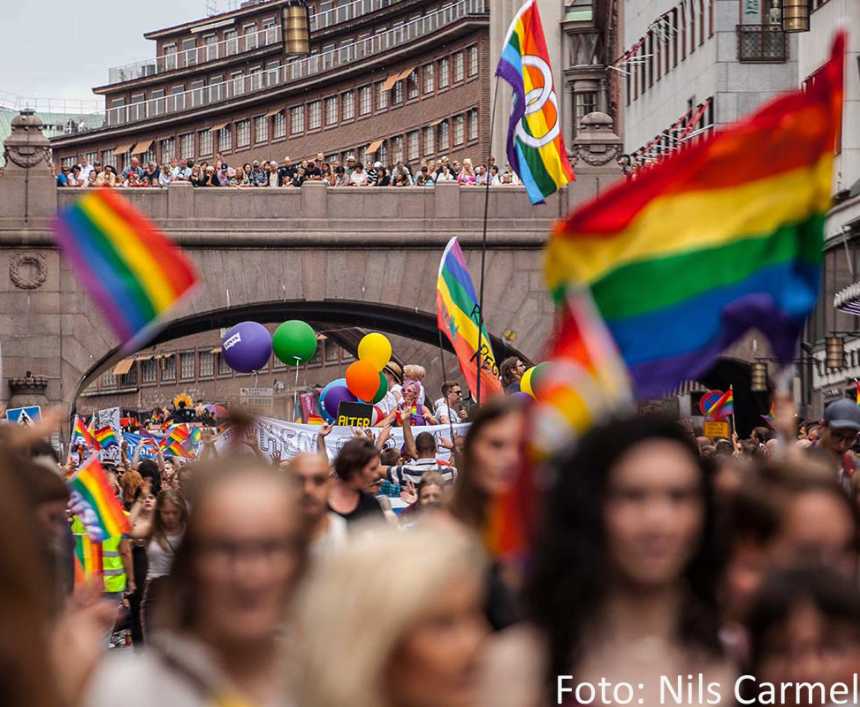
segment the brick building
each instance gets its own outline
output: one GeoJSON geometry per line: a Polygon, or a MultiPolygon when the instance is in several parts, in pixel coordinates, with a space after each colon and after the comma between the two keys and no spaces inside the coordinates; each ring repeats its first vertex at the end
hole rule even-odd
{"type": "Polygon", "coordinates": [[[106,99],[104,128],[83,134],[52,139],[54,163],[101,162],[123,169],[134,155],[145,162],[192,158],[205,161],[220,152],[231,165],[259,159],[308,158],[321,152],[333,160],[353,153],[360,161],[407,162],[413,164],[440,157],[485,159],[489,152],[489,0],[337,0],[311,0],[311,54],[305,57],[286,56],[281,38],[281,13],[287,0],[246,3],[237,10],[146,33],[145,37],[155,42],[155,59],[109,70],[110,82],[93,90],[106,99]]]}

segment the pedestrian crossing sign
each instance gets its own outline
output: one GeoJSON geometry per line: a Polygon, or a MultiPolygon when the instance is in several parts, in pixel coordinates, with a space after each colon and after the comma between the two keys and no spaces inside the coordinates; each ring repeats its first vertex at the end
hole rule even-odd
{"type": "Polygon", "coordinates": [[[21,425],[31,425],[39,421],[41,414],[41,410],[40,406],[27,406],[25,407],[13,408],[6,410],[6,418],[9,423],[21,425]]]}

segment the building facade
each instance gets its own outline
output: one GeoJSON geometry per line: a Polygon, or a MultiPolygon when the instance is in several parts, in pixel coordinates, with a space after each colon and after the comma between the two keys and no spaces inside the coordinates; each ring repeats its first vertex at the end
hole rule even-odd
{"type": "Polygon", "coordinates": [[[232,164],[290,156],[293,161],[322,154],[340,160],[353,153],[360,161],[407,162],[413,164],[440,157],[485,159],[488,153],[489,0],[343,0],[311,1],[311,54],[303,57],[286,56],[282,41],[281,14],[287,0],[245,3],[240,9],[144,34],[155,43],[155,58],[109,70],[109,83],[93,89],[105,99],[105,127],[79,136],[64,136],[51,140],[55,163],[102,162],[123,169],[134,155],[146,162],[168,163],[174,159],[210,160],[219,153],[232,164]]]}
{"type": "Polygon", "coordinates": [[[614,65],[622,77],[625,149],[635,166],[647,164],[720,126],[736,121],[779,93],[796,87],[798,82],[798,53],[796,36],[782,31],[780,12],[767,0],[624,0],[623,21],[624,50],[614,65]]]}
{"type": "Polygon", "coordinates": [[[835,203],[829,212],[825,228],[825,249],[821,300],[806,330],[803,355],[807,397],[819,412],[828,401],[846,395],[854,397],[856,382],[860,377],[860,319],[857,315],[860,298],[860,202],[860,5],[852,0],[813,0],[810,7],[810,31],[798,34],[799,81],[801,85],[809,85],[828,58],[833,35],[840,28],[846,29],[848,36],[848,55],[846,64],[842,132],[837,144],[833,190],[835,203]],[[842,339],[845,350],[844,365],[838,368],[827,368],[825,342],[828,336],[842,339]]]}

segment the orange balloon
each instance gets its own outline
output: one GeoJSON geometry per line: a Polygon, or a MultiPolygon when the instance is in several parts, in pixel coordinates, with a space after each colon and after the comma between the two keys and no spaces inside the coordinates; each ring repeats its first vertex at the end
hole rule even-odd
{"type": "Polygon", "coordinates": [[[351,364],[346,370],[346,375],[345,375],[347,386],[350,392],[362,401],[369,401],[373,399],[379,387],[379,374],[374,365],[367,361],[360,360],[351,364]]]}

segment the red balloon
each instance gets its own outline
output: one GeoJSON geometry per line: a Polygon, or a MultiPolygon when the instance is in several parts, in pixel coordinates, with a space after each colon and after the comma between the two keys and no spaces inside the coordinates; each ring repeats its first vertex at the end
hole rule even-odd
{"type": "Polygon", "coordinates": [[[380,385],[379,374],[374,365],[367,361],[360,360],[353,363],[347,368],[345,377],[348,389],[354,395],[361,400],[366,401],[372,400],[376,393],[380,385]]]}

